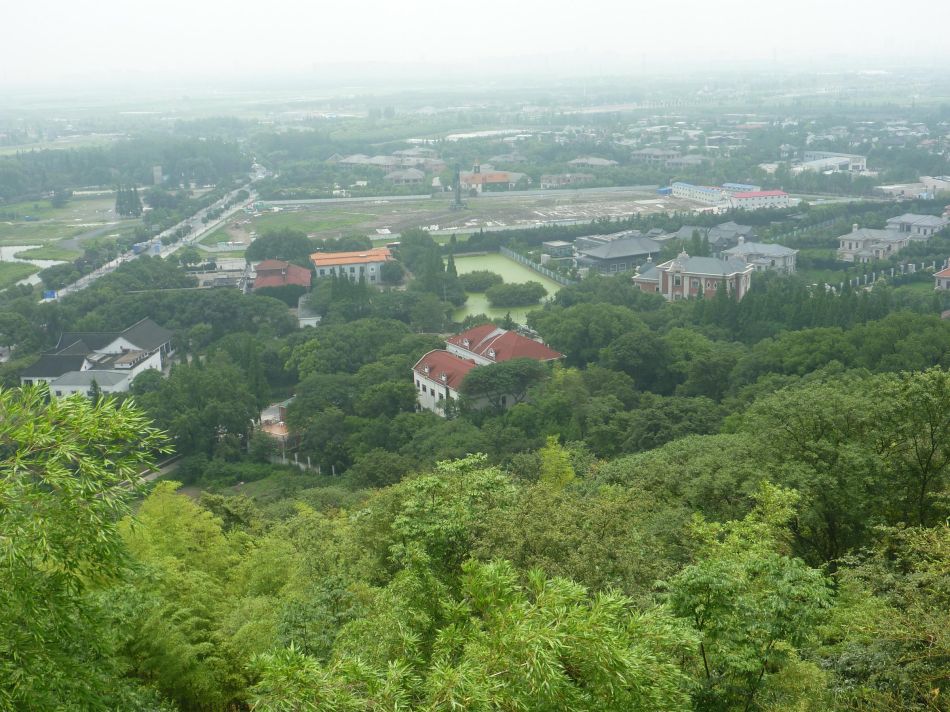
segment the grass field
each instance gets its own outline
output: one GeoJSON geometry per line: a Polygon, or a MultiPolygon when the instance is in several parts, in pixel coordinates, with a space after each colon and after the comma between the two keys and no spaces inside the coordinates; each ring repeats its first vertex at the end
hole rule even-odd
{"type": "Polygon", "coordinates": [[[0,262],[0,289],[5,289],[13,285],[20,280],[26,278],[39,271],[39,268],[32,264],[8,262],[0,262]]]}
{"type": "MultiPolygon", "coordinates": [[[[41,201],[0,205],[0,244],[33,244],[72,237],[99,228],[115,224],[119,232],[120,221],[114,213],[114,197],[98,195],[71,199],[63,208],[53,208],[47,200],[41,201]]],[[[121,228],[133,227],[138,221],[121,220],[121,228]]]]}
{"type": "Polygon", "coordinates": [[[81,253],[76,251],[58,247],[53,244],[49,244],[39,247],[37,247],[16,253],[14,256],[20,259],[36,259],[49,260],[72,261],[81,256],[81,253]]]}
{"type": "Polygon", "coordinates": [[[895,288],[895,291],[903,291],[924,294],[931,294],[935,292],[934,283],[934,279],[930,278],[925,281],[919,281],[901,285],[895,288]]]}

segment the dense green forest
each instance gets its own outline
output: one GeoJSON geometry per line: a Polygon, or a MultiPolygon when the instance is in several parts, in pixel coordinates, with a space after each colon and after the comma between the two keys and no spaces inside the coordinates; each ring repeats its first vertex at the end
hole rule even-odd
{"type": "MultiPolygon", "coordinates": [[[[453,327],[447,318],[462,282],[428,235],[411,233],[401,248],[401,260],[415,276],[408,289],[381,291],[345,281],[323,281],[310,298],[324,322],[300,331],[282,301],[233,290],[189,290],[194,278],[169,261],[139,258],[60,302],[37,304],[27,288],[5,292],[0,333],[16,357],[0,371],[0,597],[0,709],[256,710],[503,709],[548,710],[937,710],[950,708],[948,477],[950,473],[950,326],[934,297],[885,286],[835,293],[797,279],[763,276],[739,304],[723,297],[675,304],[636,290],[625,277],[596,277],[562,289],[527,321],[565,359],[553,367],[517,361],[479,368],[450,419],[417,411],[409,368],[453,327]],[[16,373],[65,330],[118,330],[146,316],[174,331],[177,358],[167,379],[146,372],[123,399],[47,401],[44,391],[17,389],[16,373]],[[249,427],[262,406],[294,394],[287,420],[300,439],[291,445],[312,470],[271,464],[276,446],[249,427]],[[133,474],[171,450],[183,456],[172,476],[140,484],[133,474]],[[472,409],[469,402],[514,392],[516,406],[472,409]]],[[[302,261],[311,249],[334,249],[286,234],[254,244],[262,255],[302,261]]]]}
{"type": "Polygon", "coordinates": [[[94,186],[111,187],[118,185],[153,185],[153,167],[159,165],[171,186],[186,185],[193,181],[199,185],[215,184],[249,170],[250,162],[236,143],[223,140],[149,134],[117,142],[105,147],[47,150],[30,150],[0,157],[0,203],[21,199],[34,199],[55,190],[94,186]]]}

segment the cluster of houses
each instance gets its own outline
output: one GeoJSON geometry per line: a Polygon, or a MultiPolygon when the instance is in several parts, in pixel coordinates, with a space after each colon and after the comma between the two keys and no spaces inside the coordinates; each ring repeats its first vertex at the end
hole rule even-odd
{"type": "MultiPolygon", "coordinates": [[[[462,384],[469,372],[480,366],[500,363],[518,358],[527,358],[542,362],[552,362],[564,357],[560,353],[549,348],[542,343],[489,323],[472,328],[449,338],[446,342],[446,348],[428,352],[415,363],[412,369],[419,407],[445,417],[450,410],[450,404],[460,399],[462,384]]],[[[502,394],[500,398],[501,406],[506,407],[512,404],[509,396],[502,394]]],[[[473,403],[475,407],[485,404],[473,403]]]]}
{"type": "Polygon", "coordinates": [[[709,294],[724,285],[737,297],[744,295],[749,285],[749,273],[756,271],[773,271],[785,274],[795,273],[797,250],[776,244],[756,242],[753,227],[729,221],[712,227],[684,226],[674,233],[665,233],[657,228],[644,233],[636,229],[607,234],[578,237],[574,242],[552,241],[542,243],[542,263],[570,262],[582,274],[597,273],[608,275],[630,272],[638,274],[633,280],[641,290],[657,292],[671,299],[687,298],[703,293],[709,294]],[[686,242],[698,237],[717,257],[689,257],[681,254],[678,258],[658,265],[655,261],[668,241],[675,240],[686,242]],[[668,285],[663,276],[668,271],[672,274],[668,285]],[[685,287],[678,277],[686,277],[685,287]]]}
{"type": "Polygon", "coordinates": [[[128,391],[135,377],[147,370],[163,371],[172,352],[172,332],[145,318],[120,332],[64,332],[54,348],[42,354],[36,362],[20,372],[21,385],[48,384],[52,396],[57,398],[79,393],[92,396],[97,388],[102,393],[122,393],[128,391]]]}
{"type": "Polygon", "coordinates": [[[397,151],[390,155],[379,155],[371,156],[360,154],[346,156],[332,155],[327,162],[347,166],[355,166],[375,168],[386,172],[385,180],[395,185],[406,185],[421,184],[427,173],[440,173],[446,169],[446,164],[438,157],[438,153],[433,149],[422,147],[414,147],[397,151]]]}
{"type": "MultiPolygon", "coordinates": [[[[641,290],[660,293],[671,300],[712,293],[724,286],[739,299],[748,289],[750,273],[757,271],[771,271],[789,275],[796,271],[797,250],[777,244],[757,241],[753,227],[730,221],[711,227],[685,225],[672,234],[655,229],[645,233],[635,229],[606,234],[579,237],[572,242],[557,240],[542,243],[541,264],[568,264],[578,269],[581,276],[591,273],[613,274],[635,272],[634,282],[641,290]],[[686,253],[661,264],[654,264],[667,241],[674,240],[686,243],[697,238],[708,246],[713,258],[690,256],[686,253]]],[[[867,262],[891,257],[912,242],[923,242],[950,225],[950,215],[938,216],[906,213],[888,220],[885,229],[862,228],[855,224],[851,232],[839,237],[838,259],[849,262],[867,262]]]]}
{"type": "Polygon", "coordinates": [[[851,232],[839,237],[839,246],[837,250],[837,256],[840,261],[865,263],[876,260],[889,258],[913,242],[926,242],[935,234],[950,225],[950,218],[943,216],[923,215],[907,213],[887,220],[886,229],[861,228],[858,224],[854,224],[851,232]]]}

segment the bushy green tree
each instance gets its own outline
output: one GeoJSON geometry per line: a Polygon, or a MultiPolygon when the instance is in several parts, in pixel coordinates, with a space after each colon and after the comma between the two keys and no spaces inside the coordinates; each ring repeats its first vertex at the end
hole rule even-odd
{"type": "Polygon", "coordinates": [[[139,475],[166,446],[164,438],[128,400],[120,406],[106,398],[93,403],[80,396],[50,400],[46,387],[0,390],[0,551],[0,710],[72,710],[141,709],[111,648],[112,638],[90,593],[120,578],[126,564],[118,523],[141,486],[139,475]]]}

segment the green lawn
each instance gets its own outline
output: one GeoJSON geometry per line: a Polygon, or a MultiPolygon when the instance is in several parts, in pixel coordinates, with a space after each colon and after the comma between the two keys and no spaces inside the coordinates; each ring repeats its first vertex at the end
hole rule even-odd
{"type": "Polygon", "coordinates": [[[895,288],[898,291],[904,291],[925,294],[933,293],[935,291],[934,286],[935,279],[931,278],[924,281],[918,281],[905,284],[895,288]]]}
{"type": "Polygon", "coordinates": [[[13,285],[18,281],[27,277],[39,271],[39,268],[33,265],[24,263],[4,262],[0,262],[0,289],[5,289],[13,285]]]}
{"type": "Polygon", "coordinates": [[[47,245],[26,250],[16,253],[15,257],[22,259],[33,259],[52,260],[71,261],[81,256],[79,252],[63,248],[48,243],[47,245]]]}
{"type": "Polygon", "coordinates": [[[284,211],[276,213],[266,213],[253,219],[253,227],[260,234],[269,231],[274,231],[287,228],[296,229],[306,232],[319,232],[331,230],[338,230],[358,225],[372,219],[376,216],[376,212],[362,212],[354,210],[332,209],[322,209],[318,210],[284,211]]]}
{"type": "Polygon", "coordinates": [[[216,246],[218,242],[226,242],[230,240],[230,237],[224,229],[219,229],[206,235],[199,240],[199,244],[210,246],[216,246]]]}

